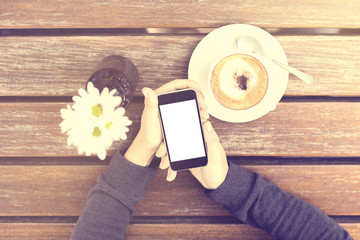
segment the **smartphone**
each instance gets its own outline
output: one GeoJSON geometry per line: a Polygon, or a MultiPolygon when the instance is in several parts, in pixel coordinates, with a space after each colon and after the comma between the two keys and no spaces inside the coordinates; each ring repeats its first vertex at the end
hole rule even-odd
{"type": "Polygon", "coordinates": [[[192,89],[184,90],[158,95],[159,110],[163,133],[167,149],[171,169],[175,171],[183,170],[207,165],[208,160],[207,155],[199,109],[196,91],[192,89]]]}

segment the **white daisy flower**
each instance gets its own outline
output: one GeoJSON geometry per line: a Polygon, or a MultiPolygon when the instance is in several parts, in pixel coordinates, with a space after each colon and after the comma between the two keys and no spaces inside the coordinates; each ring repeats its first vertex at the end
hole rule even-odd
{"type": "Polygon", "coordinates": [[[132,122],[125,115],[125,108],[117,108],[120,104],[122,100],[120,96],[114,96],[116,90],[109,91],[107,87],[100,93],[98,89],[94,87],[93,83],[89,82],[87,86],[87,92],[83,89],[78,89],[79,96],[73,96],[74,105],[68,105],[66,109],[61,109],[61,116],[63,120],[60,126],[63,132],[68,135],[68,146],[75,145],[78,149],[78,153],[88,156],[95,154],[102,160],[104,160],[106,156],[106,152],[111,146],[114,141],[121,140],[125,140],[127,137],[126,133],[130,130],[127,128],[132,122]]]}

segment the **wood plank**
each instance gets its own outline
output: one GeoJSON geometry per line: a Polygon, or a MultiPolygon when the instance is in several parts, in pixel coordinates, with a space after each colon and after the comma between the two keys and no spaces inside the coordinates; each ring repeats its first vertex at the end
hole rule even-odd
{"type": "MultiPolygon", "coordinates": [[[[270,239],[264,231],[246,225],[224,224],[151,224],[130,224],[127,229],[125,239],[129,240],[134,239],[152,239],[156,240],[163,239],[216,239],[238,239],[257,240],[266,239],[270,239]]],[[[60,240],[63,239],[69,239],[73,230],[74,224],[69,224],[63,223],[59,224],[51,223],[0,223],[0,240],[16,240],[14,239],[30,240],[43,239],[41,240],[54,239],[60,240]]]]}
{"type": "MultiPolygon", "coordinates": [[[[137,67],[140,73],[140,79],[135,95],[142,95],[140,89],[146,86],[156,88],[167,82],[177,78],[187,78],[187,69],[191,54],[204,35],[155,36],[143,35],[138,36],[44,37],[10,37],[0,38],[0,96],[71,96],[76,94],[78,89],[83,87],[101,59],[108,55],[117,54],[125,56],[131,59],[137,67]]],[[[286,95],[298,96],[309,95],[342,96],[360,96],[360,84],[358,84],[360,64],[360,49],[357,45],[360,41],[360,36],[276,36],[287,54],[289,64],[312,75],[315,79],[314,83],[310,85],[304,83],[291,75],[287,89],[286,95]]]]}
{"type": "MultiPolygon", "coordinates": [[[[209,240],[226,239],[235,239],[239,240],[243,239],[250,240],[266,240],[271,239],[268,235],[261,230],[247,225],[239,224],[130,224],[127,229],[125,237],[126,240],[141,240],[145,239],[149,240],[154,239],[154,240],[167,239],[167,240],[184,239],[188,240],[193,239],[205,239],[209,240]]],[[[57,239],[55,240],[69,239],[73,230],[75,224],[71,223],[0,223],[0,240],[16,240],[20,239],[25,240],[35,240],[39,239],[44,240],[57,239]]],[[[340,225],[348,231],[355,240],[360,238],[360,223],[341,223],[340,225]]]]}
{"type": "MultiPolygon", "coordinates": [[[[226,225],[222,224],[198,224],[194,225],[190,224],[130,224],[127,229],[125,239],[129,240],[136,239],[152,239],[156,240],[163,239],[232,239],[245,239],[250,240],[271,239],[263,231],[246,225],[240,225],[230,224],[226,225]]],[[[63,239],[69,239],[73,230],[74,224],[69,224],[63,223],[59,224],[49,223],[0,223],[0,240],[16,240],[14,239],[30,240],[43,239],[41,240],[54,239],[60,240],[63,239]]]]}
{"type": "MultiPolygon", "coordinates": [[[[106,166],[83,166],[79,165],[45,166],[23,166],[1,165],[0,170],[1,174],[0,183],[0,216],[79,216],[84,206],[89,190],[96,184],[97,178],[106,168],[106,166]]],[[[286,166],[272,165],[242,166],[243,168],[260,173],[266,179],[274,182],[285,191],[298,197],[308,202],[329,215],[360,215],[360,165],[290,165],[286,166]]],[[[170,183],[165,181],[167,171],[159,171],[147,188],[144,200],[136,206],[136,216],[229,216],[228,212],[221,206],[205,197],[204,190],[188,171],[179,173],[176,181],[170,183]]]]}
{"type": "MultiPolygon", "coordinates": [[[[213,240],[223,239],[228,240],[265,240],[274,239],[260,229],[241,224],[152,224],[150,225],[140,224],[130,225],[127,230],[126,239],[131,240],[152,239],[156,240],[161,239],[184,239],[189,240],[193,239],[196,240],[200,239],[213,240]]],[[[340,224],[343,228],[347,230],[354,239],[360,239],[360,224],[340,224]]]]}
{"type": "Polygon", "coordinates": [[[75,225],[74,223],[0,223],[0,240],[44,240],[69,240],[75,225]]]}
{"type": "MultiPolygon", "coordinates": [[[[276,110],[259,119],[252,122],[241,124],[228,123],[212,118],[212,122],[228,155],[257,156],[279,156],[332,157],[355,157],[360,156],[360,134],[360,102],[280,102],[276,110]]],[[[18,103],[0,103],[0,136],[7,136],[0,139],[0,156],[28,157],[35,156],[78,156],[77,148],[67,146],[67,135],[62,133],[59,126],[61,121],[60,109],[66,107],[67,103],[32,103],[20,102],[18,103]]],[[[136,134],[140,125],[140,117],[143,107],[143,103],[132,103],[126,114],[133,122],[128,135],[128,140],[114,143],[108,154],[111,155],[118,149],[125,151],[136,134]]]]}
{"type": "Polygon", "coordinates": [[[295,156],[340,157],[351,156],[355,157],[359,156],[360,146],[357,144],[360,139],[360,103],[320,102],[285,102],[278,104],[276,110],[255,121],[243,124],[231,124],[223,122],[219,120],[213,120],[215,128],[219,133],[220,139],[228,155],[241,155],[264,156],[268,155],[277,156],[295,156]],[[352,143],[353,139],[357,143],[352,143]]]}
{"type": "MultiPolygon", "coordinates": [[[[329,215],[358,215],[356,212],[360,211],[360,204],[358,200],[360,197],[360,166],[356,165],[346,166],[323,166],[319,165],[311,166],[278,166],[265,165],[261,166],[241,166],[249,171],[258,172],[266,179],[275,183],[285,191],[306,201],[319,209],[329,215]]],[[[148,188],[146,198],[137,207],[137,211],[149,214],[157,209],[157,216],[162,215],[158,211],[166,208],[169,212],[163,215],[179,215],[186,216],[192,214],[196,215],[217,216],[230,215],[226,210],[205,197],[202,192],[200,184],[187,172],[178,174],[179,179],[171,183],[161,183],[166,176],[166,172],[163,171],[157,175],[155,179],[148,188]],[[158,199],[164,199],[166,195],[167,203],[159,203],[158,199]],[[148,208],[149,204],[153,204],[152,208],[148,208]],[[172,205],[173,200],[176,204],[172,205]]]]}
{"type": "Polygon", "coordinates": [[[226,240],[235,239],[258,240],[266,240],[273,239],[263,231],[257,228],[242,224],[150,224],[137,224],[135,225],[130,225],[127,230],[125,239],[129,240],[152,239],[177,239],[196,240],[200,239],[215,240],[222,239],[226,240]]]}
{"type": "Polygon", "coordinates": [[[284,2],[275,0],[265,1],[250,0],[239,2],[228,0],[216,0],[188,1],[177,0],[169,1],[128,1],[122,0],[102,2],[94,0],[89,1],[81,0],[67,2],[59,1],[53,1],[39,2],[35,0],[28,1],[2,1],[0,13],[0,28],[135,28],[158,27],[215,27],[230,23],[240,22],[269,27],[325,27],[358,28],[360,24],[359,12],[360,6],[358,0],[345,0],[340,2],[335,0],[326,1],[322,0],[306,0],[301,2],[294,0],[284,2]]]}
{"type": "MultiPolygon", "coordinates": [[[[66,108],[67,103],[24,103],[0,103],[1,114],[0,121],[2,125],[0,129],[0,135],[8,137],[0,139],[0,156],[23,156],[27,157],[34,156],[74,156],[78,155],[76,148],[67,146],[67,135],[61,132],[60,124],[62,120],[60,112],[61,108],[66,108]]],[[[123,150],[127,149],[131,142],[135,137],[140,126],[140,115],[144,104],[134,103],[126,114],[133,122],[128,133],[128,140],[115,143],[109,154],[113,154],[119,148],[123,150]]]]}

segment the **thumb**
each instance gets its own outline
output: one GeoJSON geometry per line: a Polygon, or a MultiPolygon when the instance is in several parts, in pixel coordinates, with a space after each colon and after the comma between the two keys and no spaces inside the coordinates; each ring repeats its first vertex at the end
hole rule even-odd
{"type": "Polygon", "coordinates": [[[219,139],[217,134],[214,130],[210,121],[206,121],[204,122],[203,123],[203,129],[205,141],[208,147],[208,148],[212,145],[217,144],[219,143],[219,139]]]}
{"type": "Polygon", "coordinates": [[[142,89],[142,92],[145,98],[145,102],[144,100],[145,106],[144,111],[149,111],[154,113],[157,114],[158,104],[158,99],[156,93],[151,89],[146,87],[142,89]]]}

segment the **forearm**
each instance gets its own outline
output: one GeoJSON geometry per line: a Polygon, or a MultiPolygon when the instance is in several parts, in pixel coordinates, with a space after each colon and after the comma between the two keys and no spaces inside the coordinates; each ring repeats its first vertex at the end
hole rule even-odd
{"type": "Polygon", "coordinates": [[[263,179],[260,175],[246,171],[231,163],[230,164],[229,172],[223,184],[217,190],[207,192],[208,196],[226,207],[233,215],[242,221],[249,224],[260,228],[266,231],[276,239],[322,239],[326,240],[337,239],[351,239],[348,233],[334,221],[324,214],[307,203],[295,197],[285,193],[274,184],[263,179]]]}
{"type": "Polygon", "coordinates": [[[122,239],[130,219],[134,212],[134,205],[142,200],[144,195],[145,187],[155,174],[156,170],[149,168],[136,165],[126,159],[118,152],[114,156],[106,171],[100,176],[97,185],[90,191],[86,205],[77,223],[71,239],[122,239]]]}

